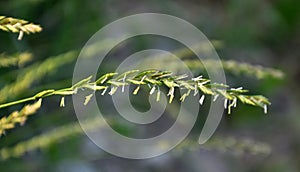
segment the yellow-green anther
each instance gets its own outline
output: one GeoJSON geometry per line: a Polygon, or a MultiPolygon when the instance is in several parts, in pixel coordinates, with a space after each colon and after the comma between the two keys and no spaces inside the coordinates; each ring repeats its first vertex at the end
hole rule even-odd
{"type": "Polygon", "coordinates": [[[264,108],[264,113],[267,114],[267,105],[265,103],[264,108]]]}
{"type": "Polygon", "coordinates": [[[161,100],[160,99],[160,90],[158,88],[156,100],[157,101],[161,100]]]}
{"type": "Polygon", "coordinates": [[[150,91],[150,95],[152,95],[155,91],[155,86],[153,86],[150,91]]]}
{"type": "Polygon", "coordinates": [[[204,105],[203,104],[205,98],[205,95],[204,94],[200,97],[199,101],[200,105],[204,105]]]}
{"type": "Polygon", "coordinates": [[[109,93],[109,95],[113,95],[117,90],[118,87],[111,87],[111,89],[109,93]]]}
{"type": "Polygon", "coordinates": [[[91,94],[85,97],[84,105],[87,105],[90,101],[93,95],[94,94],[91,94]]]}
{"type": "Polygon", "coordinates": [[[107,86],[102,92],[101,95],[104,95],[106,92],[108,88],[107,86]]]}
{"type": "Polygon", "coordinates": [[[138,92],[140,88],[140,86],[138,86],[133,92],[133,93],[135,96],[138,92]]]}
{"type": "Polygon", "coordinates": [[[62,97],[60,103],[60,107],[65,107],[65,97],[62,97]]]}

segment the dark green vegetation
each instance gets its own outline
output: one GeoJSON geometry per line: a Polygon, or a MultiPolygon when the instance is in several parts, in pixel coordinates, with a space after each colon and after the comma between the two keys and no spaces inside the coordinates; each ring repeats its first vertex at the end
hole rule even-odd
{"type": "MultiPolygon", "coordinates": [[[[72,171],[76,170],[103,171],[166,171],[170,170],[185,171],[299,171],[300,152],[299,121],[299,91],[298,86],[299,70],[300,17],[299,2],[295,0],[257,1],[179,1],[92,1],[35,1],[13,0],[0,3],[0,16],[10,16],[26,20],[40,25],[44,29],[38,34],[25,30],[23,36],[18,33],[22,29],[0,32],[0,52],[5,54],[0,54],[0,104],[30,97],[43,90],[67,88],[72,85],[71,81],[73,69],[78,53],[89,37],[109,22],[128,15],[143,12],[158,12],[174,15],[184,19],[195,25],[211,39],[220,41],[223,45],[217,50],[223,62],[229,86],[236,88],[242,86],[253,94],[263,94],[272,102],[267,116],[260,108],[239,104],[231,115],[225,115],[216,133],[210,142],[204,145],[197,145],[198,135],[206,116],[199,115],[199,120],[188,140],[169,153],[155,161],[134,161],[117,158],[98,150],[82,132],[76,121],[76,117],[69,96],[64,99],[65,108],[62,108],[61,94],[43,99],[42,105],[35,115],[29,117],[24,125],[25,119],[17,115],[18,119],[16,127],[7,131],[0,139],[0,171],[72,171]]],[[[178,52],[197,75],[205,73],[200,62],[193,59],[192,55],[179,50],[183,48],[165,39],[140,37],[135,40],[131,40],[118,47],[108,55],[116,61],[109,61],[99,69],[99,76],[113,71],[125,57],[137,51],[150,48],[158,48],[178,52]]],[[[137,134],[131,125],[115,123],[111,125],[122,134],[130,136],[137,134]]],[[[22,109],[26,103],[16,105],[0,109],[0,118],[22,109]]],[[[135,96],[131,99],[138,109],[148,109],[147,100],[141,96],[135,96]]],[[[39,101],[29,101],[31,109],[39,108],[39,101]]],[[[205,102],[199,114],[206,114],[209,107],[205,102]]],[[[110,100],[109,95],[99,99],[110,100]]],[[[92,120],[89,124],[92,129],[95,125],[92,120]]],[[[38,31],[39,27],[30,27],[38,31]]]]}

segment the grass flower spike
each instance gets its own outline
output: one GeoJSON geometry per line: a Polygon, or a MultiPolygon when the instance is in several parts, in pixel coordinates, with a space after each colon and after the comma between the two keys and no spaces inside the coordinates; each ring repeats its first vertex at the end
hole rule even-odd
{"type": "Polygon", "coordinates": [[[13,18],[12,17],[0,16],[0,30],[6,31],[8,32],[19,33],[18,40],[21,40],[23,36],[24,33],[28,34],[33,33],[41,32],[42,30],[42,28],[38,25],[31,23],[25,20],[13,18]]]}

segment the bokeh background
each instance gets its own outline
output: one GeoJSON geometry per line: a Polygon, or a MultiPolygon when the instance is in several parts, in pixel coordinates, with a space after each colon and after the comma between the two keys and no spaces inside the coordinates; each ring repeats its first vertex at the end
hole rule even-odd
{"type": "MultiPolygon", "coordinates": [[[[284,77],[276,78],[271,76],[259,79],[252,75],[226,73],[229,84],[233,86],[243,86],[256,94],[263,94],[269,98],[272,103],[266,116],[262,109],[241,104],[231,115],[224,114],[222,121],[211,142],[201,145],[196,145],[197,137],[206,117],[201,115],[189,139],[196,143],[182,144],[167,154],[147,160],[130,160],[116,157],[106,153],[95,146],[87,137],[74,127],[77,119],[72,106],[71,98],[66,98],[66,108],[59,107],[60,97],[44,98],[42,107],[37,114],[31,116],[24,126],[13,129],[0,138],[0,149],[13,146],[37,136],[49,133],[66,132],[64,128],[54,129],[65,126],[73,126],[74,133],[46,143],[42,148],[33,149],[20,156],[0,161],[0,171],[115,171],[210,171],[215,172],[266,171],[279,172],[284,171],[295,172],[300,171],[300,147],[299,86],[300,70],[299,66],[300,50],[300,1],[294,0],[253,1],[231,0],[198,1],[194,0],[137,1],[95,0],[78,1],[56,0],[47,1],[43,0],[12,0],[0,2],[0,14],[28,20],[39,24],[44,28],[41,33],[30,35],[25,35],[22,41],[17,40],[17,34],[0,32],[0,51],[8,55],[16,53],[28,52],[33,54],[33,60],[21,66],[0,68],[0,103],[11,101],[30,96],[39,91],[50,88],[60,88],[69,86],[72,82],[73,68],[79,51],[90,37],[103,26],[117,19],[133,14],[147,12],[170,14],[188,21],[199,28],[210,40],[217,40],[222,42],[222,47],[217,49],[221,60],[231,60],[278,69],[284,72],[284,77]],[[8,87],[17,87],[11,91],[8,87]]],[[[111,55],[116,61],[99,69],[100,73],[111,72],[122,59],[136,51],[155,47],[168,50],[178,48],[173,44],[168,44],[170,40],[155,38],[148,39],[136,38],[111,55]]],[[[1,117],[21,108],[23,105],[18,105],[0,110],[1,117]]],[[[148,104],[140,97],[135,101],[137,109],[147,108],[148,104]]],[[[124,126],[117,124],[116,129],[122,133],[130,135],[133,130],[124,126]]],[[[207,112],[208,106],[204,106],[201,114],[207,112]]]]}

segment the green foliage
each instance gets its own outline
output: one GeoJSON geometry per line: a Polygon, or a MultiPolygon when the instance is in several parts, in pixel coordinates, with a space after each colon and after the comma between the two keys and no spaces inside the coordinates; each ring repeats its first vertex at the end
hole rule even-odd
{"type": "MultiPolygon", "coordinates": [[[[112,95],[118,90],[124,91],[124,87],[133,85],[135,88],[132,94],[137,95],[142,87],[146,89],[149,87],[149,94],[156,94],[156,101],[160,100],[161,91],[163,87],[168,89],[169,104],[174,100],[176,88],[185,91],[181,96],[178,101],[184,102],[187,96],[200,94],[199,102],[202,106],[206,96],[212,96],[215,101],[220,96],[224,102],[224,108],[227,108],[230,115],[231,109],[237,106],[238,101],[247,104],[263,108],[267,114],[267,106],[271,104],[267,98],[261,95],[252,95],[242,88],[231,88],[227,85],[220,83],[210,83],[210,80],[199,76],[194,78],[190,78],[186,75],[174,75],[169,71],[162,71],[158,68],[144,71],[132,70],[120,74],[116,73],[109,73],[105,74],[94,81],[92,75],[86,78],[69,87],[60,89],[52,89],[41,91],[31,97],[7,103],[1,104],[0,109],[11,106],[36,101],[32,104],[26,105],[19,111],[15,111],[9,115],[3,116],[0,120],[0,135],[4,134],[7,130],[12,129],[18,124],[23,125],[30,115],[34,114],[41,106],[42,99],[51,96],[57,95],[61,96],[60,106],[65,107],[65,96],[73,95],[82,89],[96,91],[100,91],[102,95],[107,94],[112,95]]],[[[50,73],[55,71],[64,65],[76,60],[77,55],[80,51],[74,50],[59,55],[50,57],[41,62],[36,62],[20,70],[15,82],[5,85],[0,91],[0,104],[16,96],[20,95],[25,91],[36,81],[38,81],[50,73]]],[[[44,148],[54,143],[71,136],[82,134],[82,129],[78,123],[71,123],[55,129],[42,135],[36,136],[26,141],[20,142],[13,146],[0,149],[0,159],[5,160],[12,157],[18,157],[29,151],[40,148],[44,148]]],[[[246,74],[250,76],[254,76],[261,79],[270,77],[279,78],[283,78],[283,73],[279,70],[237,62],[232,60],[228,61],[223,60],[222,63],[225,70],[237,74],[246,74]]],[[[9,17],[0,16],[0,29],[8,32],[19,33],[18,40],[22,39],[23,31],[27,34],[39,32],[43,29],[38,25],[33,24],[26,21],[9,17]]],[[[266,145],[264,149],[258,149],[261,145],[255,147],[256,143],[240,142],[233,139],[222,139],[226,144],[221,144],[219,140],[215,140],[206,148],[233,149],[245,150],[256,153],[266,152],[270,151],[266,145]]],[[[21,66],[32,59],[31,53],[20,53],[8,57],[4,54],[0,55],[0,67],[21,66]]],[[[189,50],[185,49],[174,50],[173,54],[180,58],[192,69],[197,72],[203,71],[204,68],[201,62],[189,59],[188,57],[194,54],[189,50]]],[[[107,45],[116,40],[104,40],[99,44],[88,47],[89,52],[91,57],[97,51],[106,49],[107,45]]],[[[96,129],[102,125],[100,121],[93,119],[89,119],[82,125],[87,125],[90,130],[96,129]]],[[[196,51],[211,51],[207,45],[195,45],[196,51]]],[[[205,60],[206,67],[214,68],[215,61],[205,60]]],[[[87,105],[91,98],[95,94],[88,94],[83,104],[87,105]]],[[[214,46],[218,48],[223,47],[222,42],[218,41],[213,41],[214,46]]],[[[184,147],[192,148],[194,144],[187,141],[184,147]]],[[[156,63],[165,64],[158,60],[156,63]]],[[[179,65],[178,70],[181,70],[179,65]]],[[[176,65],[174,67],[176,72],[176,65]]]]}
{"type": "MultiPolygon", "coordinates": [[[[253,65],[246,63],[239,62],[232,60],[222,60],[222,66],[224,70],[232,73],[238,75],[244,74],[249,76],[253,76],[259,79],[273,78],[278,79],[283,79],[285,74],[281,71],[277,69],[270,68],[264,67],[260,65],[253,65]]],[[[200,61],[194,60],[185,60],[186,65],[195,71],[204,70],[204,66],[203,65],[200,61]]],[[[211,68],[215,67],[216,61],[212,60],[205,60],[204,63],[205,63],[207,68],[211,68]]]]}
{"type": "MultiPolygon", "coordinates": [[[[208,150],[216,150],[220,152],[227,152],[231,154],[239,155],[243,155],[249,153],[253,155],[262,155],[266,156],[270,155],[271,151],[271,147],[267,144],[262,142],[255,141],[250,139],[243,139],[239,138],[239,139],[232,137],[227,137],[213,136],[207,143],[200,146],[202,148],[208,150]]],[[[187,139],[181,144],[180,144],[178,148],[187,149],[191,151],[195,151],[199,148],[199,144],[195,141],[187,139]]]]}
{"type": "MultiPolygon", "coordinates": [[[[32,138],[27,141],[19,142],[16,146],[9,148],[2,148],[0,151],[0,158],[1,160],[5,160],[12,157],[18,157],[22,155],[26,152],[34,150],[38,148],[45,148],[52,144],[67,138],[76,135],[84,133],[80,125],[76,122],[56,128],[54,130],[32,138]]],[[[86,121],[84,125],[88,125],[88,129],[92,129],[91,130],[96,128],[101,127],[101,123],[98,122],[100,121],[93,119],[91,119],[86,121]]]]}
{"type": "MultiPolygon", "coordinates": [[[[11,96],[18,96],[24,93],[33,83],[38,81],[46,76],[50,76],[62,67],[75,61],[79,53],[80,52],[76,50],[72,50],[58,55],[49,57],[45,60],[36,62],[26,67],[19,70],[15,81],[9,84],[7,84],[2,88],[0,90],[0,104],[6,101],[14,97],[11,96]]],[[[104,40],[97,44],[88,47],[89,55],[85,58],[88,58],[93,55],[97,52],[107,49],[107,46],[116,40],[113,39],[109,40],[104,40]]],[[[2,62],[0,61],[1,63],[8,63],[4,61],[2,62]]]]}
{"type": "MultiPolygon", "coordinates": [[[[81,127],[83,125],[86,131],[93,131],[101,129],[103,126],[103,121],[98,118],[89,118],[80,124],[76,122],[61,126],[54,129],[24,141],[22,141],[15,145],[10,147],[5,147],[0,149],[0,160],[6,160],[10,158],[14,158],[19,157],[23,155],[28,152],[38,149],[42,149],[46,148],[55,143],[69,138],[75,136],[79,136],[85,134],[81,127]]],[[[217,150],[223,152],[227,151],[236,154],[240,155],[246,153],[250,153],[254,155],[258,154],[265,155],[270,155],[271,149],[267,144],[260,142],[255,141],[248,139],[238,139],[231,137],[225,138],[218,136],[219,137],[214,136],[207,144],[200,146],[203,148],[209,150],[217,150]]],[[[199,143],[190,139],[187,139],[177,147],[177,151],[188,150],[193,151],[199,148],[199,143]]],[[[116,121],[111,118],[105,120],[112,124],[117,124],[117,121],[116,121]]]]}
{"type": "Polygon", "coordinates": [[[0,54],[0,69],[1,67],[5,67],[16,66],[21,67],[28,62],[30,62],[32,59],[32,54],[27,52],[23,52],[25,53],[17,53],[12,55],[0,54]]]}
{"type": "Polygon", "coordinates": [[[73,61],[76,56],[75,52],[73,51],[69,51],[71,52],[66,53],[56,56],[51,57],[48,59],[42,62],[37,62],[21,70],[18,75],[15,82],[5,85],[0,91],[0,103],[6,101],[9,97],[10,99],[12,95],[17,96],[24,92],[25,91],[30,87],[32,83],[37,81],[50,74],[54,72],[60,67],[73,61]]]}
{"type": "MultiPolygon", "coordinates": [[[[254,1],[243,1],[237,0],[221,1],[137,1],[133,3],[129,1],[74,1],[10,0],[0,2],[1,16],[11,16],[41,25],[44,31],[40,34],[24,34],[22,42],[16,40],[20,32],[8,32],[0,29],[0,104],[31,96],[43,90],[71,87],[73,67],[82,46],[94,33],[107,24],[117,19],[136,12],[158,12],[176,16],[190,22],[202,31],[210,40],[214,39],[221,40],[211,42],[218,52],[227,78],[227,84],[238,87],[242,86],[252,91],[244,94],[262,94],[269,98],[272,103],[268,116],[262,115],[260,108],[238,104],[238,108],[231,108],[233,115],[223,116],[217,131],[205,144],[199,145],[197,139],[209,109],[209,102],[205,103],[199,110],[198,120],[187,138],[164,156],[152,159],[148,162],[127,160],[122,158],[116,158],[100,150],[94,145],[80,128],[69,97],[65,95],[64,108],[58,108],[61,96],[55,96],[44,99],[42,106],[35,115],[26,116],[27,120],[23,127],[17,122],[14,129],[8,130],[0,139],[0,171],[74,171],[82,169],[93,171],[113,171],[142,171],[146,172],[161,171],[262,171],[266,172],[293,171],[300,171],[299,155],[300,131],[299,104],[299,62],[300,18],[300,0],[254,1]],[[16,57],[25,52],[32,54],[32,59],[20,65],[16,57]],[[73,51],[68,58],[63,56],[73,51]]],[[[170,39],[151,35],[147,35],[126,40],[116,46],[104,60],[98,72],[102,74],[112,72],[123,59],[135,52],[149,48],[163,49],[175,55],[191,69],[193,76],[201,74],[207,77],[203,63],[210,68],[216,68],[215,62],[207,59],[196,60],[194,53],[186,48],[178,49],[182,44],[170,39]]],[[[83,92],[79,90],[86,98],[81,99],[83,104],[88,104],[89,100],[97,95],[97,101],[105,114],[105,119],[111,124],[110,117],[116,120],[111,127],[124,136],[136,136],[143,138],[155,135],[157,130],[166,131],[177,117],[180,101],[188,98],[180,97],[176,86],[174,103],[168,105],[160,119],[149,125],[136,125],[126,121],[111,107],[110,96],[101,97],[102,88],[94,94],[87,90],[83,92]],[[118,131],[127,130],[118,126],[124,122],[128,123],[135,128],[124,134],[118,131]]],[[[147,111],[151,105],[146,96],[151,93],[156,97],[157,87],[148,88],[147,84],[140,86],[135,97],[132,92],[139,87],[130,83],[130,101],[136,110],[147,111]]],[[[147,67],[154,62],[155,69],[172,71],[174,75],[186,73],[182,64],[171,63],[164,58],[153,60],[153,56],[143,59],[147,67]]],[[[15,106],[0,109],[0,118],[8,118],[13,111],[20,110],[27,104],[36,103],[38,98],[15,106]]],[[[110,41],[104,40],[98,45],[93,45],[85,54],[99,52],[118,37],[114,34],[110,41]]],[[[198,96],[204,102],[216,96],[198,96]]],[[[204,47],[197,49],[200,54],[211,50],[204,47]]],[[[109,84],[106,94],[111,91],[111,84],[120,85],[123,81],[109,84]]],[[[98,125],[101,132],[101,125],[92,119],[87,123],[98,125]]],[[[122,89],[121,85],[113,88],[119,93],[122,89]]],[[[119,74],[111,78],[115,79],[124,77],[119,74]]],[[[98,75],[92,77],[92,82],[98,80],[98,75]]],[[[225,100],[223,96],[218,96],[218,101],[225,100]]],[[[164,86],[162,91],[167,91],[168,87],[164,86]]],[[[182,94],[189,92],[184,88],[182,94]]],[[[195,92],[191,91],[189,97],[195,92]]],[[[227,107],[232,103],[227,102],[227,107]]]]}
{"type": "MultiPolygon", "coordinates": [[[[238,75],[245,75],[258,78],[259,79],[273,78],[276,79],[284,79],[284,74],[281,70],[260,66],[262,65],[255,65],[243,62],[240,62],[232,60],[221,60],[222,68],[227,72],[232,73],[238,75]]],[[[181,48],[183,49],[176,50],[172,52],[173,55],[181,59],[193,72],[197,73],[202,72],[208,69],[215,69],[217,65],[215,65],[219,62],[211,59],[201,59],[201,61],[197,59],[192,59],[188,58],[195,54],[191,50],[186,48],[181,48]]],[[[151,59],[155,57],[150,57],[146,59],[143,65],[148,66],[146,65],[150,63],[154,63],[158,68],[163,68],[166,63],[167,63],[171,66],[173,71],[179,71],[183,68],[181,64],[177,63],[177,62],[170,64],[170,61],[172,61],[172,56],[163,54],[155,58],[155,62],[151,59]]],[[[193,47],[197,53],[201,53],[208,52],[212,51],[207,44],[200,44],[193,47]]],[[[218,49],[222,45],[220,41],[212,41],[213,45],[218,49]]]]}

